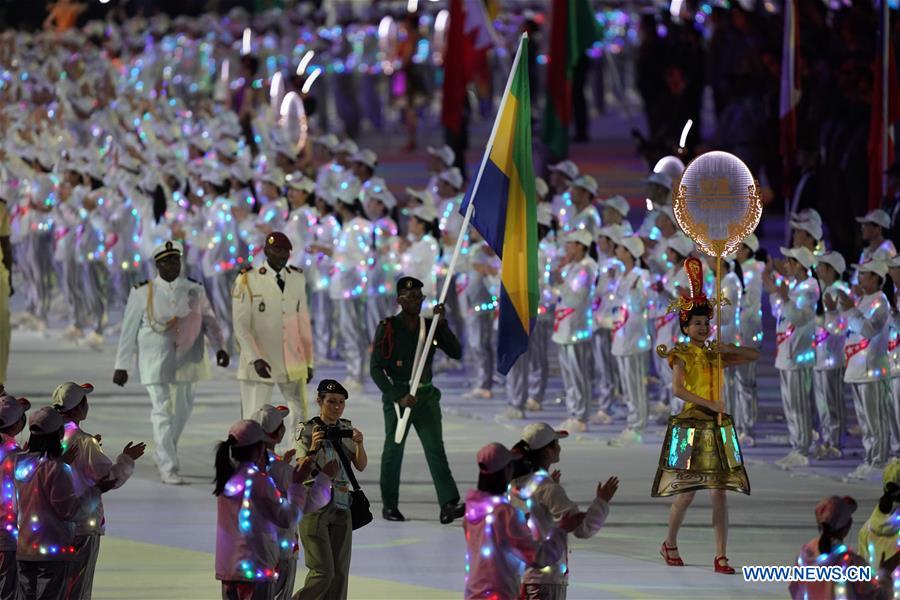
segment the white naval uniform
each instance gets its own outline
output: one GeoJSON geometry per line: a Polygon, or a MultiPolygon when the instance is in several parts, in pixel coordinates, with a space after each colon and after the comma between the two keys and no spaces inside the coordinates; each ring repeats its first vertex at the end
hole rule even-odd
{"type": "Polygon", "coordinates": [[[812,394],[812,372],[816,357],[813,346],[816,330],[815,309],[819,294],[817,279],[810,277],[803,281],[793,282],[787,302],[782,302],[780,296],[774,293],[770,297],[773,314],[777,319],[776,334],[777,347],[775,365],[780,377],[780,388],[785,418],[788,427],[791,449],[804,456],[808,455],[811,443],[813,401],[812,394]]]}
{"type": "Polygon", "coordinates": [[[313,367],[312,333],[307,303],[305,278],[302,272],[292,267],[285,267],[280,273],[285,283],[283,293],[278,284],[276,271],[266,262],[262,267],[243,270],[236,280],[232,296],[233,323],[236,340],[240,350],[237,373],[241,391],[242,418],[247,418],[263,405],[270,403],[274,385],[278,385],[290,411],[284,425],[291,432],[298,421],[306,421],[308,411],[306,387],[309,369],[313,367]],[[254,362],[260,358],[270,365],[270,377],[264,379],[255,371],[254,362]]]}
{"type": "Polygon", "coordinates": [[[368,282],[369,270],[374,261],[372,223],[365,218],[357,216],[344,224],[334,246],[332,271],[329,291],[330,297],[337,310],[339,333],[338,337],[341,354],[347,368],[347,378],[362,385],[364,372],[366,374],[367,350],[370,338],[367,330],[366,313],[366,295],[368,291],[368,282]]]}
{"type": "Polygon", "coordinates": [[[613,335],[611,352],[616,359],[622,384],[624,397],[628,411],[627,422],[628,428],[641,433],[646,426],[648,414],[647,378],[648,356],[650,349],[650,337],[648,329],[648,293],[650,277],[646,270],[634,266],[631,271],[624,275],[617,284],[614,305],[614,318],[613,335]]]}
{"type": "Polygon", "coordinates": [[[848,334],[844,348],[845,366],[844,381],[851,384],[854,406],[861,431],[863,446],[865,450],[865,464],[879,468],[886,463],[889,453],[890,432],[887,404],[890,400],[890,360],[888,355],[890,304],[882,291],[862,296],[853,307],[840,313],[840,319],[845,321],[848,334]]]}
{"type": "Polygon", "coordinates": [[[593,332],[592,337],[594,374],[593,372],[594,396],[597,400],[599,410],[609,414],[614,398],[622,394],[621,383],[617,364],[611,352],[614,319],[613,312],[616,286],[624,273],[624,265],[614,257],[607,257],[601,254],[598,263],[598,275],[594,293],[592,308],[593,316],[593,332]]]}
{"type": "MultiPolygon", "coordinates": [[[[842,436],[846,429],[846,407],[844,399],[844,347],[846,331],[841,319],[829,319],[827,313],[816,317],[817,325],[816,334],[813,344],[816,355],[816,362],[814,368],[814,388],[815,404],[819,419],[822,442],[837,448],[842,448],[842,436]]],[[[835,300],[839,291],[849,294],[849,288],[844,282],[837,280],[822,291],[823,301],[826,296],[835,300]]]]}
{"type": "MultiPolygon", "coordinates": [[[[762,311],[761,307],[762,291],[762,273],[765,265],[751,258],[742,263],[743,286],[738,317],[739,321],[739,346],[759,349],[762,343],[762,311]]],[[[733,416],[735,427],[739,434],[751,435],[756,423],[758,411],[757,378],[757,360],[735,366],[735,391],[734,398],[735,404],[733,416]]]]}
{"type": "Polygon", "coordinates": [[[210,377],[209,363],[204,342],[204,334],[216,350],[224,348],[222,335],[208,302],[202,285],[181,277],[170,283],[158,276],[151,281],[135,286],[129,294],[123,318],[115,366],[116,370],[129,370],[137,357],[140,381],[146,387],[151,400],[151,422],[153,426],[156,462],[161,474],[173,474],[178,472],[177,444],[192,410],[194,400],[193,383],[210,377]]]}
{"type": "Polygon", "coordinates": [[[528,342],[528,351],[520,357],[512,367],[506,377],[507,400],[510,405],[523,411],[529,397],[539,403],[543,403],[549,376],[549,350],[554,320],[554,314],[557,298],[551,279],[552,272],[555,268],[559,249],[555,242],[552,232],[538,243],[538,253],[540,299],[537,318],[528,342]]]}
{"type": "Polygon", "coordinates": [[[585,256],[581,261],[563,266],[560,273],[562,281],[558,286],[559,298],[556,306],[552,340],[558,347],[560,368],[564,386],[566,403],[570,418],[587,422],[589,413],[591,396],[591,369],[593,360],[591,340],[593,318],[592,313],[593,292],[598,270],[597,264],[590,256],[585,256]]]}

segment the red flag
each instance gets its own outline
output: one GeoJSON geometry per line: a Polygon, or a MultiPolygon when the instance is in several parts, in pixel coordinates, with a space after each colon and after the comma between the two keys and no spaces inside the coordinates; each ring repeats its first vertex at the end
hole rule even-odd
{"type": "Polygon", "coordinates": [[[780,129],[779,150],[782,157],[783,169],[782,189],[786,200],[789,203],[796,180],[797,126],[797,108],[800,98],[800,89],[797,74],[797,44],[799,31],[796,6],[794,0],[786,0],[784,10],[784,20],[780,96],[780,129]]]}
{"type": "Polygon", "coordinates": [[[462,127],[463,109],[466,98],[466,87],[471,80],[479,57],[484,57],[488,48],[494,45],[492,30],[482,0],[450,0],[449,19],[444,64],[444,74],[442,104],[442,124],[453,133],[459,133],[462,127]]]}
{"type": "Polygon", "coordinates": [[[894,161],[894,125],[900,118],[900,85],[898,81],[893,46],[890,42],[888,32],[883,31],[883,21],[879,19],[880,42],[877,48],[874,69],[874,84],[872,88],[872,104],[868,145],[869,179],[868,202],[868,210],[872,210],[880,207],[883,199],[883,182],[884,172],[894,161]],[[888,86],[887,109],[887,156],[885,162],[883,157],[884,135],[884,102],[883,93],[885,82],[888,86]],[[883,46],[887,42],[888,56],[887,83],[885,77],[883,55],[883,46]]]}

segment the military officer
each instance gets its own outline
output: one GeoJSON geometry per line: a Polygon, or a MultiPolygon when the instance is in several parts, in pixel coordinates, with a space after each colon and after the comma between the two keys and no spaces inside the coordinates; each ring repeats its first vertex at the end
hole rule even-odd
{"type": "Polygon", "coordinates": [[[291,412],[285,425],[292,432],[299,421],[306,421],[308,412],[306,385],[313,376],[313,356],[311,326],[307,302],[305,277],[301,269],[287,265],[293,245],[282,232],[272,232],[267,236],[264,251],[266,259],[262,266],[243,270],[236,281],[232,295],[233,324],[235,337],[240,349],[237,377],[240,383],[243,417],[248,418],[263,405],[270,403],[274,387],[277,383],[291,412]]]}
{"type": "Polygon", "coordinates": [[[166,241],[155,249],[153,254],[158,274],[153,280],[137,284],[130,292],[123,318],[113,378],[115,385],[124,386],[128,380],[128,372],[137,358],[141,384],[146,386],[152,404],[151,417],[155,446],[155,457],[163,483],[177,485],[185,482],[178,473],[177,445],[193,407],[193,383],[210,377],[204,337],[218,350],[216,355],[217,365],[228,367],[230,357],[224,349],[223,338],[201,284],[181,276],[182,245],[175,241],[166,241]]]}
{"type": "Polygon", "coordinates": [[[436,348],[440,348],[449,358],[459,360],[462,354],[461,344],[443,318],[445,308],[440,303],[434,307],[434,317],[440,319],[432,346],[424,358],[425,364],[420,383],[415,396],[409,394],[414,364],[432,321],[421,316],[422,304],[425,298],[422,291],[424,283],[412,277],[402,277],[397,284],[397,297],[401,312],[380,322],[376,330],[370,362],[370,374],[382,393],[383,409],[385,424],[385,441],[381,464],[380,482],[383,505],[382,517],[390,521],[405,521],[398,508],[400,475],[404,447],[409,423],[414,426],[422,444],[441,508],[440,521],[446,524],[463,515],[465,506],[461,504],[458,490],[449,467],[443,443],[439,389],[432,384],[432,362],[436,348]],[[404,408],[411,411],[402,443],[396,445],[395,436],[399,414],[404,408]]]}

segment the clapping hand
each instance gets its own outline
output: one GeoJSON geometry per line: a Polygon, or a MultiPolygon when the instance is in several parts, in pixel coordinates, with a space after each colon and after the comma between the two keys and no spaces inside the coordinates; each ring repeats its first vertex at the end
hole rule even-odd
{"type": "Polygon", "coordinates": [[[133,442],[128,442],[121,453],[129,457],[133,460],[139,459],[144,453],[146,449],[146,444],[142,442],[133,445],[133,442]]]}
{"type": "Polygon", "coordinates": [[[551,479],[558,484],[561,478],[561,472],[559,469],[555,469],[550,475],[551,479]]]}
{"type": "Polygon", "coordinates": [[[296,454],[296,450],[292,448],[283,454],[282,461],[289,464],[292,463],[296,454]]]}
{"type": "Polygon", "coordinates": [[[844,292],[840,291],[838,294],[838,302],[843,310],[848,310],[854,307],[854,303],[852,299],[844,292]]]}
{"type": "Polygon", "coordinates": [[[598,483],[596,496],[608,502],[612,499],[618,489],[619,481],[616,476],[612,476],[603,484],[598,483]]]}
{"type": "Polygon", "coordinates": [[[293,469],[292,478],[293,483],[301,483],[307,480],[314,466],[314,461],[311,457],[307,456],[300,462],[298,466],[293,469]]]}

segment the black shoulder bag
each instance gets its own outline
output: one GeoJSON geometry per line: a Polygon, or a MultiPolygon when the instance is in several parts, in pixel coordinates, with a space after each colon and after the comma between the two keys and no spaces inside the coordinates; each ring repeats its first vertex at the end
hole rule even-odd
{"type": "Polygon", "coordinates": [[[370,509],[370,504],[365,494],[361,488],[353,472],[352,466],[344,452],[342,443],[332,445],[345,471],[353,489],[350,494],[351,501],[350,506],[352,529],[355,530],[363,527],[368,524],[374,519],[370,509]]]}

